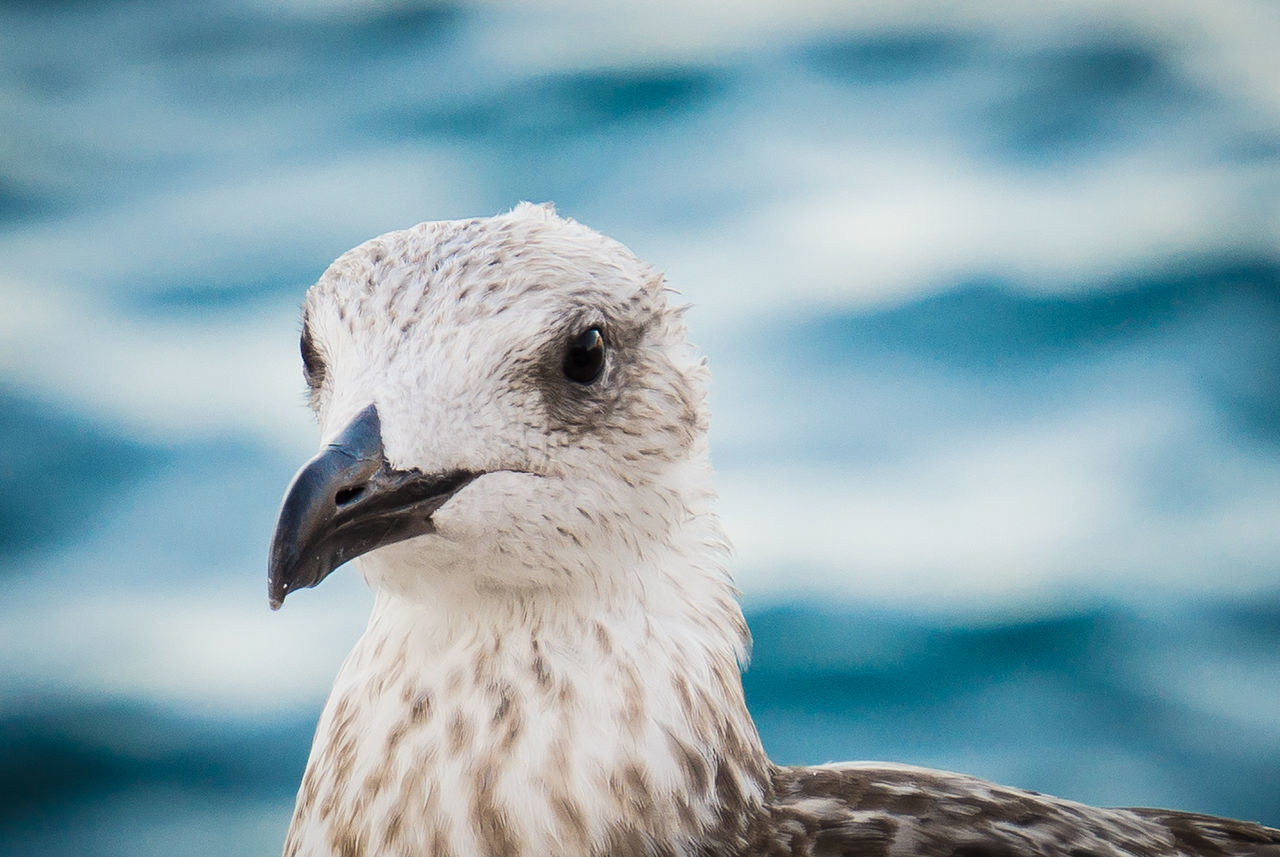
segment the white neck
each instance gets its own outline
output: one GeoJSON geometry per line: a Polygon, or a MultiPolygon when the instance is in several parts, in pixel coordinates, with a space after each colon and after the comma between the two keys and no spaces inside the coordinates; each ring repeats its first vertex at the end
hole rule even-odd
{"type": "Polygon", "coordinates": [[[620,579],[634,582],[606,593],[587,588],[569,593],[478,593],[425,605],[379,591],[368,628],[344,665],[320,721],[285,850],[286,855],[416,854],[451,855],[679,855],[693,853],[695,841],[713,837],[736,850],[745,840],[766,799],[768,764],[743,700],[739,671],[746,629],[730,583],[718,564],[721,540],[714,517],[698,514],[620,579]]]}

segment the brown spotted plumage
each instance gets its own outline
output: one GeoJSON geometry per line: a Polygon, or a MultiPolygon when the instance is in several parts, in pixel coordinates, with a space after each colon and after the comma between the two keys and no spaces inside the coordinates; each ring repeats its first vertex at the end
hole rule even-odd
{"type": "Polygon", "coordinates": [[[424,224],[374,239],[339,258],[307,295],[301,351],[324,445],[289,487],[272,547],[270,594],[274,605],[355,556],[376,597],[368,628],[341,669],[320,721],[284,850],[291,857],[840,857],[1280,857],[1280,832],[1253,824],[1169,811],[1095,808],[950,773],[869,762],[787,769],[767,760],[744,701],[739,671],[747,650],[747,629],[724,563],[727,545],[716,516],[706,440],[705,363],[687,343],[680,309],[669,307],[662,278],[618,244],[543,207],[524,205],[496,218],[424,224]],[[576,342],[596,348],[591,361],[570,361],[576,342]]]}

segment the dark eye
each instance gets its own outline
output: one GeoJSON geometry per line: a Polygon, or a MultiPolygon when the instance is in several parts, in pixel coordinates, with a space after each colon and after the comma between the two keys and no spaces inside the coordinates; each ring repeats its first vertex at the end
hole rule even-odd
{"type": "Polygon", "coordinates": [[[324,364],[312,338],[309,326],[305,326],[300,340],[300,349],[303,361],[304,379],[310,387],[315,388],[322,384],[324,373],[324,364]]]}
{"type": "Polygon", "coordinates": [[[605,342],[600,330],[596,328],[591,328],[574,337],[569,343],[564,357],[563,368],[564,375],[570,380],[583,385],[589,384],[598,379],[603,370],[605,357],[605,342]]]}

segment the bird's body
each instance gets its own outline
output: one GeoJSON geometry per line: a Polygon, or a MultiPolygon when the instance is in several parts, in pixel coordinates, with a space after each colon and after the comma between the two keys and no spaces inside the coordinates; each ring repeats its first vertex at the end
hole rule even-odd
{"type": "Polygon", "coordinates": [[[320,721],[285,848],[286,855],[566,855],[745,857],[772,855],[1143,857],[1147,855],[1280,855],[1280,832],[1240,822],[1145,810],[1100,810],[951,774],[886,764],[783,768],[768,761],[744,702],[739,673],[749,638],[729,575],[707,459],[704,363],[686,343],[679,311],[667,307],[662,280],[619,245],[542,207],[524,205],[498,218],[427,224],[367,242],[339,259],[307,296],[303,348],[312,397],[328,446],[299,474],[286,500],[273,546],[271,588],[274,604],[356,554],[377,598],[369,626],[344,665],[320,721]]]}

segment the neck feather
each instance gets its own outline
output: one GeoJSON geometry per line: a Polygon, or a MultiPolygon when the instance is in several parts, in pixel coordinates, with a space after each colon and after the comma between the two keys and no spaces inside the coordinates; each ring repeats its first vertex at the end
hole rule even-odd
{"type": "Polygon", "coordinates": [[[342,669],[321,719],[286,846],[286,854],[423,853],[461,855],[680,855],[713,838],[733,854],[747,841],[767,799],[768,764],[742,697],[739,664],[745,653],[746,628],[732,587],[718,560],[723,543],[713,518],[691,520],[680,538],[616,579],[635,582],[601,592],[537,593],[516,598],[477,594],[466,603],[422,604],[380,592],[368,628],[342,669]]]}

